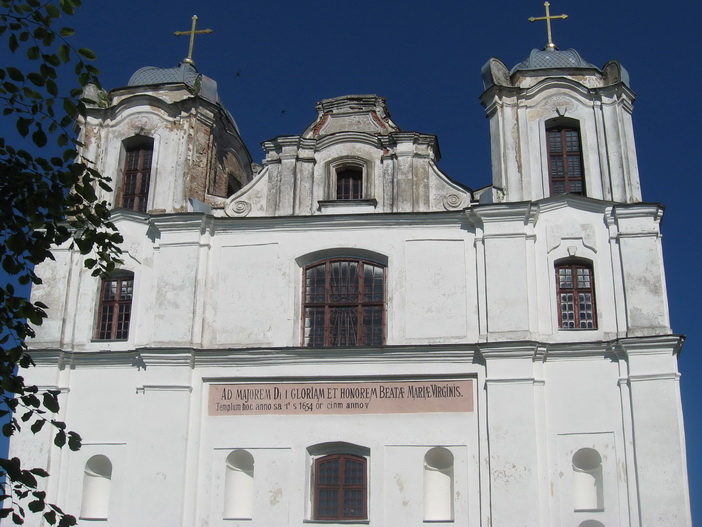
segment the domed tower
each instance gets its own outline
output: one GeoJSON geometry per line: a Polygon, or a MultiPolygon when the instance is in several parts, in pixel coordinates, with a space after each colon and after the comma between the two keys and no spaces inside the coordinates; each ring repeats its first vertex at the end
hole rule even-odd
{"type": "Polygon", "coordinates": [[[631,115],[635,95],[629,86],[628,72],[616,61],[610,61],[601,69],[586,61],[573,49],[561,51],[551,45],[541,50],[534,49],[528,57],[510,70],[497,58],[490,59],[483,68],[482,73],[485,90],[481,97],[490,125],[493,184],[492,201],[532,201],[551,196],[568,193],[609,201],[628,203],[641,202],[641,195],[631,115]]]}
{"type": "Polygon", "coordinates": [[[99,196],[119,208],[145,213],[165,213],[203,211],[220,206],[233,194],[252,179],[251,157],[242,140],[236,123],[219,98],[216,81],[198,72],[191,59],[186,59],[175,68],[143,67],[133,74],[126,87],[115,89],[107,93],[89,89],[86,97],[96,102],[88,106],[87,117],[80,124],[82,128],[83,155],[94,163],[99,172],[112,178],[113,191],[99,196]]]}

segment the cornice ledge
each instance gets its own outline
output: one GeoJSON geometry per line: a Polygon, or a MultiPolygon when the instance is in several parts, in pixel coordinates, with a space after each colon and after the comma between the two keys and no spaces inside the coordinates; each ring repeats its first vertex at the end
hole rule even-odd
{"type": "Polygon", "coordinates": [[[214,227],[217,233],[245,229],[251,231],[257,230],[261,231],[277,229],[288,229],[292,231],[305,230],[303,231],[348,228],[367,228],[376,229],[379,225],[415,226],[424,227],[434,225],[438,226],[453,225],[460,227],[463,222],[463,210],[451,211],[384,213],[377,212],[340,214],[329,215],[323,214],[294,216],[290,215],[236,218],[227,217],[215,218],[214,227]]]}
{"type": "Polygon", "coordinates": [[[149,224],[157,228],[162,232],[171,231],[193,230],[195,228],[200,228],[214,217],[205,213],[195,212],[181,212],[183,213],[164,214],[152,215],[149,220],[149,224]]]}
{"type": "Polygon", "coordinates": [[[97,366],[104,367],[141,366],[138,355],[135,351],[69,351],[61,349],[30,349],[28,352],[34,361],[36,365],[43,365],[56,366],[62,369],[66,367],[72,368],[77,367],[93,367],[97,366]]]}
{"type": "Polygon", "coordinates": [[[191,393],[193,388],[189,385],[145,385],[136,387],[136,393],[139,394],[139,393],[144,394],[148,392],[184,392],[191,393]]]}
{"type": "Polygon", "coordinates": [[[405,346],[374,348],[355,347],[345,348],[313,348],[300,347],[280,348],[212,349],[196,351],[194,358],[194,367],[209,366],[230,365],[234,362],[240,365],[293,364],[315,364],[328,363],[353,364],[362,363],[366,364],[405,363],[432,363],[437,362],[472,363],[479,359],[476,346],[464,345],[446,345],[437,349],[435,345],[419,345],[415,346],[405,346]]]}
{"type": "Polygon", "coordinates": [[[110,219],[113,223],[117,223],[123,221],[133,222],[147,224],[149,223],[149,215],[145,213],[138,212],[133,210],[121,208],[117,208],[110,211],[110,219]]]}
{"type": "Polygon", "coordinates": [[[535,201],[534,204],[544,213],[569,207],[579,210],[603,214],[608,208],[613,206],[613,202],[572,194],[563,194],[545,198],[535,201]]]}
{"type": "Polygon", "coordinates": [[[141,363],[146,367],[161,366],[185,366],[192,367],[193,363],[193,358],[196,352],[194,348],[188,347],[138,347],[135,352],[137,353],[141,363]]]}
{"type": "Polygon", "coordinates": [[[480,345],[479,352],[485,360],[500,359],[528,359],[532,360],[539,354],[540,348],[540,344],[535,341],[514,341],[516,342],[485,343],[480,345]]]}
{"type": "Polygon", "coordinates": [[[671,354],[678,356],[680,353],[685,340],[685,335],[671,334],[669,335],[664,335],[640,337],[628,337],[616,340],[613,348],[616,352],[631,356],[632,355],[649,355],[662,354],[667,355],[671,354]]]}
{"type": "Polygon", "coordinates": [[[665,208],[662,204],[653,202],[639,202],[641,203],[621,204],[615,204],[612,208],[612,215],[618,219],[627,219],[652,218],[656,221],[661,221],[665,208]]]}
{"type": "Polygon", "coordinates": [[[479,225],[489,223],[522,221],[527,222],[532,214],[532,202],[516,202],[493,204],[476,204],[469,209],[465,210],[465,214],[475,225],[479,225]]]}

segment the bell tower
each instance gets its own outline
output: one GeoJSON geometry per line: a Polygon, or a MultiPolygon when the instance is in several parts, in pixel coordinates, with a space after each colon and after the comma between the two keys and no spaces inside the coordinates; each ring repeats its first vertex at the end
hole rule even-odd
{"type": "Polygon", "coordinates": [[[550,17],[547,1],[547,16],[529,20],[547,20],[549,31],[549,42],[543,50],[534,49],[526,59],[510,69],[501,61],[493,57],[481,68],[485,92],[480,97],[490,123],[493,195],[482,199],[498,202],[532,201],[560,194],[571,193],[607,201],[633,203],[641,201],[641,195],[631,114],[635,95],[630,87],[628,74],[618,61],[610,61],[601,69],[586,61],[573,49],[561,51],[551,41],[550,20],[567,16],[550,17]]]}

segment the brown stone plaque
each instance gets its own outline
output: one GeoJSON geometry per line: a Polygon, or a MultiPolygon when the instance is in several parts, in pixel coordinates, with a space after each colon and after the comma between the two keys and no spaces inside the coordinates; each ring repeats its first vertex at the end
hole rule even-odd
{"type": "Polygon", "coordinates": [[[473,395],[472,380],[444,380],[326,383],[272,383],[210,384],[208,411],[210,416],[233,415],[303,415],[308,414],[333,415],[445,412],[473,412],[473,395]]]}

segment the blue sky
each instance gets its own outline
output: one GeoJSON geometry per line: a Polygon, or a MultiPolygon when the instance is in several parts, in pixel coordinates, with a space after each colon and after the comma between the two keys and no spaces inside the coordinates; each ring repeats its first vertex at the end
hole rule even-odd
{"type": "MultiPolygon", "coordinates": [[[[143,66],[175,66],[187,53],[188,38],[173,36],[175,30],[189,30],[191,15],[198,14],[200,28],[212,28],[214,33],[196,38],[194,56],[199,71],[218,81],[220,96],[235,118],[255,161],[263,158],[259,143],[278,135],[299,134],[315,117],[314,103],[320,99],[347,94],[374,93],[386,97],[393,119],[402,129],[437,134],[443,157],[438,166],[453,178],[475,189],[491,183],[488,124],[478,98],[482,90],[480,67],[493,55],[511,67],[547,43],[545,23],[528,23],[527,17],[544,15],[540,0],[508,0],[500,2],[467,2],[463,0],[437,0],[432,4],[415,0],[293,1],[270,0],[265,2],[121,0],[119,7],[109,2],[88,2],[65,24],[77,28],[76,44],[95,50],[105,88],[124,87],[134,71],[143,66]]],[[[698,349],[702,340],[699,303],[702,293],[699,276],[702,244],[693,232],[701,192],[699,155],[702,145],[695,130],[701,116],[697,96],[702,81],[698,24],[702,17],[702,4],[691,0],[670,3],[635,0],[575,2],[571,0],[552,0],[552,14],[568,13],[571,18],[553,22],[553,40],[560,49],[574,48],[588,61],[600,67],[615,58],[630,72],[631,86],[638,96],[633,114],[644,201],[664,203],[663,240],[673,330],[688,336],[680,361],[682,395],[685,414],[693,515],[702,519],[702,507],[695,504],[702,492],[702,392],[697,378],[702,372],[698,349]]]]}

